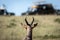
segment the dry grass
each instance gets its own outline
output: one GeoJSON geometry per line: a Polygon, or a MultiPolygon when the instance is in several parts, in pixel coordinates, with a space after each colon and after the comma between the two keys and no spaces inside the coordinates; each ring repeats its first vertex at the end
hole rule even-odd
{"type": "Polygon", "coordinates": [[[35,15],[37,16],[0,16],[0,40],[21,40],[25,37],[26,33],[26,31],[20,24],[20,23],[24,23],[25,24],[24,18],[27,17],[27,19],[29,22],[30,23],[32,19],[32,17],[36,18],[35,19],[35,22],[38,22],[38,25],[35,29],[34,27],[33,34],[33,40],[60,40],[60,38],[60,36],[59,37],[59,38],[48,38],[44,38],[45,35],[48,35],[48,37],[51,35],[52,35],[56,36],[60,35],[60,28],[60,24],[58,22],[54,22],[54,21],[56,18],[60,18],[60,16],[52,15],[44,15],[46,16],[42,15],[39,16],[35,15]]]}

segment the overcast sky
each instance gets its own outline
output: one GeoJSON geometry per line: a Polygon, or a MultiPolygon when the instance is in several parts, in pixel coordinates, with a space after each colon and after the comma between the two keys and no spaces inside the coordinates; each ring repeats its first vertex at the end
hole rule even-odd
{"type": "Polygon", "coordinates": [[[26,12],[28,9],[28,7],[32,6],[34,4],[39,1],[46,1],[44,2],[40,2],[43,3],[52,3],[55,9],[60,9],[60,0],[0,0],[0,6],[3,4],[7,5],[6,6],[6,10],[7,8],[8,12],[12,12],[16,13],[17,16],[21,14],[22,12],[26,12]]]}

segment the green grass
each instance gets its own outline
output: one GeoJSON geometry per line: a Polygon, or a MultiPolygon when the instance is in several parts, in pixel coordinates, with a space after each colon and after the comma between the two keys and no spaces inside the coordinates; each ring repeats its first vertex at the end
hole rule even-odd
{"type": "Polygon", "coordinates": [[[46,16],[42,15],[39,16],[35,15],[37,16],[0,16],[0,40],[23,40],[23,39],[26,35],[26,30],[23,28],[24,27],[19,24],[21,23],[25,24],[25,20],[24,22],[25,17],[27,17],[27,19],[29,22],[30,24],[32,20],[32,17],[36,18],[35,19],[35,22],[38,22],[38,26],[37,27],[33,29],[33,40],[60,40],[60,35],[59,37],[60,33],[60,23],[54,21],[55,19],[60,18],[60,16],[52,15],[44,15],[46,16]]]}

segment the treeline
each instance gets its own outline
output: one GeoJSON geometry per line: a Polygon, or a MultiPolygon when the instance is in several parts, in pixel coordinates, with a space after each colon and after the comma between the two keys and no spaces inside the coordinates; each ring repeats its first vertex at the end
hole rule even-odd
{"type": "Polygon", "coordinates": [[[0,15],[6,15],[11,16],[15,16],[15,13],[11,12],[7,12],[7,10],[4,10],[0,9],[0,15]]]}

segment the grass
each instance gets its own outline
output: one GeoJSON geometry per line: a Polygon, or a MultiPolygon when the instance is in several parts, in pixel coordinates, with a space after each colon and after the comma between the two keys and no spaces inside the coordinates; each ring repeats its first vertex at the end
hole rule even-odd
{"type": "Polygon", "coordinates": [[[27,17],[27,19],[29,22],[29,24],[32,20],[32,17],[36,18],[35,19],[35,22],[38,22],[38,26],[37,27],[33,29],[33,40],[60,40],[60,36],[57,35],[60,35],[60,23],[58,23],[54,21],[56,18],[60,18],[60,16],[52,15],[47,15],[43,16],[45,15],[39,15],[41,16],[0,16],[0,40],[23,40],[26,35],[26,30],[19,24],[21,23],[25,24],[25,20],[24,22],[25,17],[27,17]]]}

